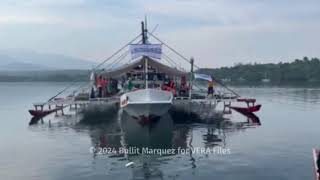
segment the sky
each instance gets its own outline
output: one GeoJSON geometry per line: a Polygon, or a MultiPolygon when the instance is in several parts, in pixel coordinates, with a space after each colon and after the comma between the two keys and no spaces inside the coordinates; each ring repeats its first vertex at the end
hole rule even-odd
{"type": "Polygon", "coordinates": [[[148,18],[148,27],[150,31],[157,25],[154,34],[172,46],[187,58],[194,57],[196,63],[201,67],[212,67],[231,66],[237,63],[270,63],[285,62],[306,56],[313,57],[320,57],[320,0],[184,0],[75,0],[0,0],[0,49],[25,49],[43,53],[53,53],[76,57],[98,62],[106,58],[123,45],[140,33],[140,22],[146,14],[148,18]]]}

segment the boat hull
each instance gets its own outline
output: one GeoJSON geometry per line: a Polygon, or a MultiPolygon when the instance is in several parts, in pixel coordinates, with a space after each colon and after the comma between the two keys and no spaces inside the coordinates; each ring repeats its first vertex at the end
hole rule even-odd
{"type": "Polygon", "coordinates": [[[171,108],[171,104],[167,103],[155,103],[151,104],[129,104],[123,109],[131,115],[136,117],[140,117],[157,116],[161,116],[167,112],[171,108]]]}
{"type": "Polygon", "coordinates": [[[168,112],[172,105],[173,95],[171,92],[154,89],[143,89],[127,93],[121,96],[120,101],[120,107],[132,116],[141,118],[145,117],[156,116],[161,116],[168,112]]]}

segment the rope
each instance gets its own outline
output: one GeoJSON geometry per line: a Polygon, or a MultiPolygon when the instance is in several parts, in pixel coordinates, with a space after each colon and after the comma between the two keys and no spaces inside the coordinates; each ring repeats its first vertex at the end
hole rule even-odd
{"type": "Polygon", "coordinates": [[[117,54],[127,47],[129,45],[139,38],[141,35],[140,33],[138,36],[137,36],[132,40],[128,43],[126,44],[113,54],[105,60],[96,66],[93,70],[97,69],[98,68],[106,62],[110,60],[112,58],[117,54]]]}
{"type": "Polygon", "coordinates": [[[126,58],[130,51],[126,51],[123,55],[122,53],[122,57],[121,55],[116,62],[112,65],[111,66],[109,70],[113,69],[115,65],[116,65],[124,59],[126,58]]]}
{"type": "Polygon", "coordinates": [[[182,67],[175,62],[173,61],[175,60],[172,60],[169,56],[164,53],[161,54],[165,57],[163,58],[168,58],[165,60],[169,60],[170,62],[174,63],[175,66],[179,68],[180,70],[185,71],[182,67]]]}
{"type": "MultiPolygon", "coordinates": [[[[129,50],[128,50],[121,55],[115,60],[113,62],[108,65],[111,66],[110,69],[106,69],[109,70],[113,69],[114,65],[115,65],[125,58],[129,53],[129,50]]],[[[138,42],[136,43],[138,44],[143,41],[141,40],[138,42]]]]}
{"type": "Polygon", "coordinates": [[[173,67],[174,67],[174,64],[169,61],[165,58],[162,58],[167,62],[173,67]]]}
{"type": "Polygon", "coordinates": [[[229,88],[225,85],[223,85],[225,84],[220,81],[214,78],[213,78],[215,81],[216,82],[223,87],[231,92],[238,97],[240,97],[240,95],[231,89],[229,88]]]}
{"type": "MultiPolygon", "coordinates": [[[[149,34],[154,38],[163,44],[172,51],[179,56],[184,60],[188,62],[189,63],[191,62],[185,57],[167,44],[158,38],[154,35],[152,33],[148,32],[148,34],[149,34]]],[[[215,79],[215,81],[223,87],[231,92],[237,96],[240,97],[240,95],[236,93],[236,92],[229,88],[221,82],[219,80],[215,79]]],[[[196,68],[200,69],[200,67],[195,64],[194,65],[196,68]]]]}
{"type": "MultiPolygon", "coordinates": [[[[160,42],[176,54],[184,60],[189,63],[190,63],[190,60],[189,59],[185,57],[173,48],[171,47],[167,44],[151,33],[149,31],[148,34],[149,34],[154,38],[160,42]]],[[[199,69],[200,69],[200,67],[194,64],[195,67],[199,69]]]]}
{"type": "Polygon", "coordinates": [[[115,64],[116,65],[118,63],[124,58],[128,55],[129,51],[126,51],[122,54],[107,66],[111,67],[105,70],[111,70],[115,64]]]}
{"type": "MultiPolygon", "coordinates": [[[[129,42],[119,49],[114,53],[106,59],[93,68],[93,71],[97,69],[111,59],[120,52],[124,49],[129,45],[138,39],[141,35],[140,33],[138,36],[137,36],[129,42]]],[[[61,91],[59,92],[55,95],[48,99],[47,102],[50,101],[64,92],[71,87],[77,82],[75,81],[72,82],[72,83],[61,91]]]]}

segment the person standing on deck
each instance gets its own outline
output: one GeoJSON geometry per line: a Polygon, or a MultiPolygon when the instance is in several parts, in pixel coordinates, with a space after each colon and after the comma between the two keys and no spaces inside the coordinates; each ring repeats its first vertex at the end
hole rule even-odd
{"type": "Polygon", "coordinates": [[[213,82],[214,81],[209,81],[208,84],[208,98],[210,94],[211,96],[212,98],[214,93],[213,85],[214,87],[213,82]]]}
{"type": "Polygon", "coordinates": [[[102,89],[102,97],[106,97],[106,87],[108,82],[107,82],[106,78],[103,78],[101,83],[102,89]]]}
{"type": "Polygon", "coordinates": [[[98,80],[97,78],[97,84],[96,82],[97,86],[98,92],[98,97],[101,98],[102,96],[102,80],[103,82],[102,76],[99,76],[98,80]]]}
{"type": "Polygon", "coordinates": [[[90,76],[90,83],[92,87],[91,86],[90,98],[95,98],[96,94],[95,96],[96,89],[95,91],[96,85],[96,76],[94,72],[92,72],[90,76]]]}
{"type": "Polygon", "coordinates": [[[133,84],[131,78],[129,78],[128,81],[128,89],[130,92],[133,88],[133,84]]]}
{"type": "Polygon", "coordinates": [[[179,95],[182,96],[186,96],[188,91],[188,86],[186,81],[186,77],[184,76],[181,77],[180,86],[179,95]]]}
{"type": "Polygon", "coordinates": [[[107,95],[110,96],[112,95],[113,90],[112,89],[113,83],[113,79],[111,78],[109,78],[107,86],[107,95]]]}
{"type": "Polygon", "coordinates": [[[172,95],[176,96],[176,89],[175,84],[173,79],[171,80],[170,81],[169,85],[170,91],[174,94],[172,95]]]}

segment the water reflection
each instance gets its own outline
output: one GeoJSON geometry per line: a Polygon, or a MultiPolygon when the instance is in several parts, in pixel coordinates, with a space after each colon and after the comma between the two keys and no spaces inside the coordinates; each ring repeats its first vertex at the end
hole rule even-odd
{"type": "MultiPolygon", "coordinates": [[[[43,124],[39,124],[39,127],[47,127],[52,131],[59,130],[65,128],[72,129],[78,133],[88,133],[91,143],[88,147],[94,147],[96,151],[91,154],[93,161],[100,161],[105,157],[117,160],[123,165],[119,167],[123,171],[131,171],[131,179],[161,179],[172,174],[164,170],[166,165],[174,162],[177,158],[185,163],[187,168],[196,169],[203,158],[207,158],[214,155],[208,154],[199,154],[193,150],[199,148],[214,148],[219,147],[224,148],[228,148],[226,139],[229,133],[245,129],[251,127],[256,127],[261,124],[259,118],[255,116],[247,117],[246,121],[238,122],[226,119],[217,119],[209,124],[200,123],[176,124],[171,114],[168,113],[153,123],[148,125],[142,125],[138,119],[133,118],[123,111],[118,110],[114,116],[114,111],[108,111],[100,112],[98,117],[97,114],[93,117],[87,115],[83,116],[76,115],[72,116],[63,116],[52,119],[45,119],[43,124]],[[174,149],[173,153],[164,153],[154,152],[149,154],[141,152],[144,149],[157,150],[155,149],[165,150],[174,149]],[[88,124],[91,118],[97,118],[99,123],[95,119],[93,124],[88,124]],[[132,166],[126,168],[125,165],[130,162],[134,162],[132,166]],[[124,150],[135,149],[138,151],[124,152],[124,150]],[[185,150],[186,154],[179,153],[179,150],[185,150]],[[78,120],[85,119],[84,123],[78,120]]],[[[109,164],[107,159],[104,163],[109,164]]],[[[109,171],[107,174],[113,173],[109,171]]]]}
{"type": "MultiPolygon", "coordinates": [[[[92,143],[93,146],[97,148],[108,148],[116,153],[104,154],[111,158],[125,158],[127,162],[133,162],[133,166],[130,167],[132,174],[132,179],[162,179],[165,172],[162,172],[161,165],[167,163],[166,161],[174,160],[173,156],[182,156],[178,153],[178,149],[194,149],[194,146],[198,146],[199,142],[194,142],[194,129],[196,132],[198,128],[205,129],[205,133],[202,133],[201,136],[203,143],[200,147],[208,148],[221,147],[226,148],[227,146],[226,142],[227,132],[234,131],[251,127],[255,127],[260,125],[260,120],[256,117],[252,119],[248,117],[247,121],[243,122],[234,122],[227,120],[221,120],[209,126],[205,124],[175,124],[170,114],[167,114],[154,123],[147,126],[145,125],[141,125],[137,119],[131,117],[125,112],[119,111],[118,117],[109,122],[91,129],[89,132],[92,143]],[[163,150],[174,149],[176,153],[168,154],[164,154],[156,153],[146,154],[141,151],[144,149],[159,149],[163,150]],[[125,153],[121,152],[121,147],[122,148],[132,151],[125,153]]],[[[191,150],[189,154],[184,155],[189,157],[185,160],[189,162],[191,168],[197,168],[197,156],[191,150]]],[[[92,156],[95,158],[100,155],[98,151],[92,156]]]]}

